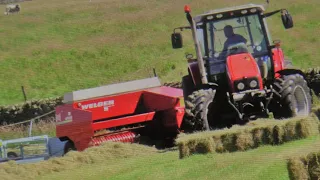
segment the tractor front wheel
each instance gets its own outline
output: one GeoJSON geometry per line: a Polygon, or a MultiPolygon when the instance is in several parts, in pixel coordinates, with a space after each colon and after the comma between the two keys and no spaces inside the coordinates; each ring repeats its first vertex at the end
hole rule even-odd
{"type": "Polygon", "coordinates": [[[186,107],[186,116],[185,120],[187,124],[188,124],[192,131],[198,130],[202,131],[203,130],[210,130],[209,121],[214,117],[211,117],[212,113],[211,112],[211,107],[217,90],[213,89],[209,88],[210,89],[201,89],[197,91],[195,91],[190,95],[187,97],[185,105],[186,107]]]}
{"type": "Polygon", "coordinates": [[[293,74],[289,75],[284,75],[276,80],[274,84],[274,88],[277,94],[281,96],[277,98],[273,108],[273,114],[276,119],[285,118],[289,118],[297,116],[302,116],[304,117],[309,115],[311,111],[311,99],[310,90],[306,81],[302,75],[298,74],[293,74]]]}

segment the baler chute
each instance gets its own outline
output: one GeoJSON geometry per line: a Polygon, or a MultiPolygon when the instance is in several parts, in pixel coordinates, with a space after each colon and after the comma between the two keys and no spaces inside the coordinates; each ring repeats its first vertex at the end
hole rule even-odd
{"type": "Polygon", "coordinates": [[[56,107],[56,136],[62,141],[67,141],[65,148],[65,153],[72,149],[81,151],[90,146],[98,145],[106,141],[137,142],[139,135],[146,135],[153,138],[170,138],[175,137],[181,124],[184,114],[183,93],[181,89],[162,86],[158,78],[154,77],[145,79],[104,86],[76,91],[64,95],[64,105],[56,107]]]}

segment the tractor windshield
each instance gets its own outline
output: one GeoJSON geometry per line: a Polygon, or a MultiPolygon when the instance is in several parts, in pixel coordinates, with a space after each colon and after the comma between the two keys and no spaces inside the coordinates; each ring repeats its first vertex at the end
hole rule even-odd
{"type": "MultiPolygon", "coordinates": [[[[268,52],[266,40],[261,26],[260,20],[258,15],[251,15],[229,19],[217,21],[210,21],[205,24],[206,32],[203,32],[207,39],[204,38],[200,43],[204,49],[204,41],[208,42],[207,43],[207,51],[205,54],[211,59],[223,60],[226,58],[228,49],[230,46],[241,43],[254,57],[265,55],[268,52]]],[[[203,30],[198,29],[198,32],[203,30]]],[[[203,36],[199,38],[203,38],[203,36]]]]}

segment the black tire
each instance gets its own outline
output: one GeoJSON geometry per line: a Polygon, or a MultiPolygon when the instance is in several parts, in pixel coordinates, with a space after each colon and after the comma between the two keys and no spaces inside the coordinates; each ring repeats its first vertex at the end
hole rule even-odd
{"type": "Polygon", "coordinates": [[[70,141],[67,141],[64,147],[64,155],[71,151],[76,151],[76,150],[75,146],[73,142],[69,140],[70,141]]]}
{"type": "Polygon", "coordinates": [[[194,92],[195,87],[191,76],[189,75],[185,75],[187,76],[183,76],[182,79],[182,86],[184,98],[186,100],[189,95],[192,94],[193,90],[194,92]]]}
{"type": "Polygon", "coordinates": [[[306,81],[302,75],[298,74],[292,74],[290,75],[284,75],[277,79],[274,84],[274,88],[277,93],[281,97],[275,98],[276,102],[273,108],[273,114],[276,119],[287,118],[298,116],[304,116],[302,117],[308,116],[311,112],[311,99],[310,90],[306,81]]]}
{"type": "Polygon", "coordinates": [[[60,141],[60,139],[58,138],[49,138],[48,145],[48,150],[51,158],[52,157],[59,157],[63,156],[65,149],[66,142],[64,141],[60,141]]]}
{"type": "Polygon", "coordinates": [[[7,155],[8,158],[14,158],[18,157],[17,153],[13,152],[8,152],[7,155]]]}
{"type": "Polygon", "coordinates": [[[186,105],[186,116],[185,120],[188,124],[191,129],[189,129],[195,131],[198,130],[200,131],[205,130],[210,130],[209,122],[211,119],[210,112],[210,108],[214,99],[216,91],[217,90],[213,89],[209,88],[210,89],[203,89],[195,91],[190,95],[187,97],[185,107],[186,105]]]}

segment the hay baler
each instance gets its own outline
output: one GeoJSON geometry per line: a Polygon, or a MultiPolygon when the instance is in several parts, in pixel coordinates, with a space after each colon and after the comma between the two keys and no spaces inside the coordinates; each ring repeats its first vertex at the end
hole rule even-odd
{"type": "Polygon", "coordinates": [[[71,92],[64,95],[64,104],[56,108],[56,136],[62,141],[67,141],[65,145],[64,152],[66,153],[71,150],[76,150],[81,151],[90,146],[95,146],[107,141],[130,142],[137,142],[140,136],[146,135],[151,138],[157,139],[174,138],[177,134],[183,119],[184,113],[183,93],[181,89],[163,86],[157,77],[125,82],[71,92]]]}

